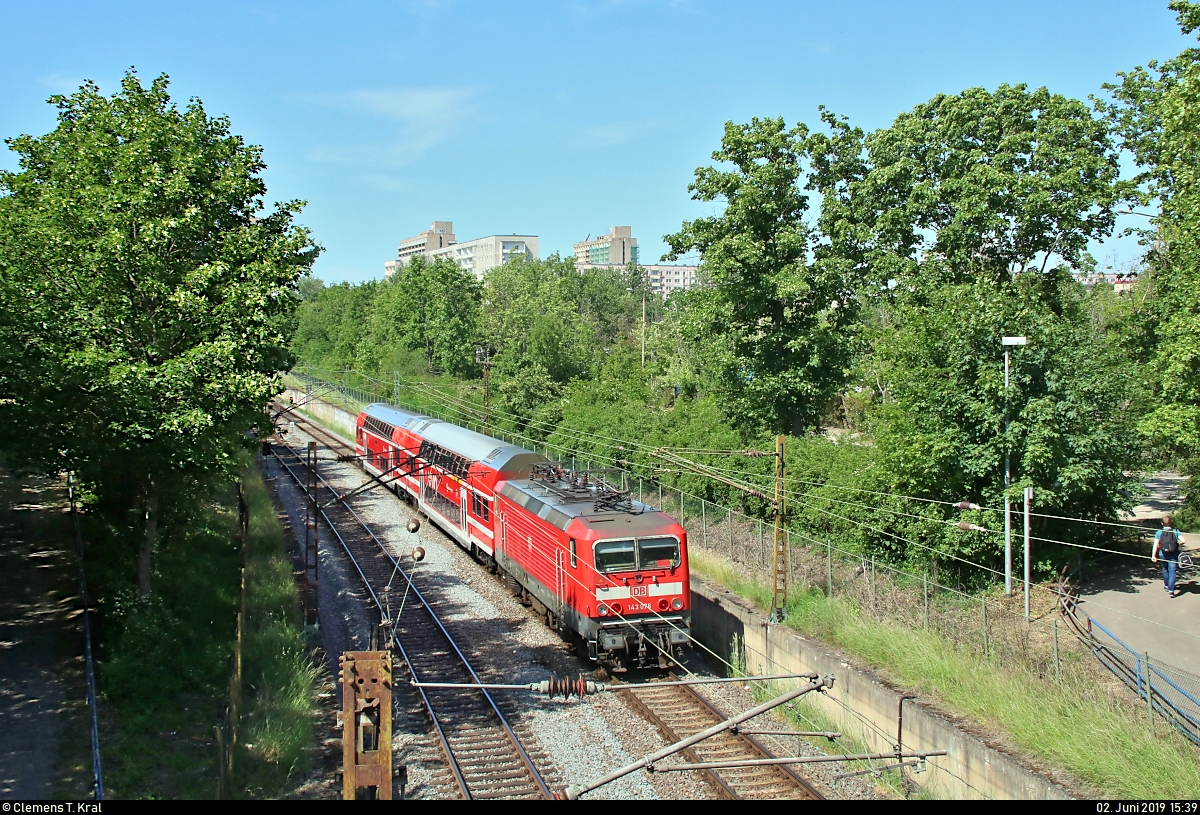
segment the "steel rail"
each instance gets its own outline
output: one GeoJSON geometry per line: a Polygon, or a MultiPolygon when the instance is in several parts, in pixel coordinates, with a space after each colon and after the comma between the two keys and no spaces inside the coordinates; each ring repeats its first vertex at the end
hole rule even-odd
{"type": "MultiPolygon", "coordinates": [[[[626,696],[640,712],[660,729],[668,740],[678,739],[683,735],[668,719],[668,715],[665,711],[661,714],[654,709],[654,700],[640,698],[636,692],[643,686],[635,684],[610,686],[611,690],[627,691],[626,696]]],[[[701,774],[726,798],[735,800],[746,799],[737,788],[745,786],[744,779],[724,777],[713,768],[701,766],[694,769],[701,774]]],[[[808,781],[785,765],[776,764],[762,770],[775,774],[781,781],[794,787],[806,798],[821,800],[825,798],[808,781]]],[[[699,708],[713,721],[725,721],[730,717],[711,703],[688,684],[681,684],[668,688],[662,688],[685,696],[687,702],[699,708]]],[[[777,758],[772,752],[750,734],[739,730],[726,734],[742,745],[746,754],[768,760],[777,758]]],[[[682,766],[689,767],[693,764],[706,764],[696,751],[690,747],[683,751],[690,763],[682,766]]],[[[679,679],[675,674],[670,674],[671,679],[679,679]]],[[[701,743],[696,748],[705,749],[701,743]]]]}
{"type": "MultiPolygon", "coordinates": [[[[448,764],[463,795],[470,801],[471,797],[468,786],[443,730],[441,723],[424,689],[418,689],[423,703],[434,727],[448,764]]],[[[381,617],[381,623],[385,618],[383,606],[350,547],[322,507],[318,507],[318,511],[339,542],[361,579],[381,617]]],[[[301,489],[305,486],[304,482],[278,454],[273,444],[272,452],[276,459],[292,477],[301,489]]],[[[401,653],[411,674],[415,675],[413,666],[406,652],[401,648],[401,653]]],[[[301,458],[288,446],[289,450],[298,462],[301,458]]],[[[317,474],[318,479],[324,480],[317,474]]]]}
{"type": "MultiPolygon", "coordinates": [[[[800,793],[812,799],[823,800],[824,796],[813,787],[809,782],[786,765],[775,765],[772,769],[783,776],[783,780],[799,788],[800,793]]],[[[326,446],[355,450],[350,442],[333,433],[311,418],[306,417],[296,422],[306,424],[306,431],[335,442],[326,446]]],[[[698,769],[723,798],[738,800],[742,798],[734,787],[739,785],[735,779],[733,787],[719,774],[711,770],[698,769]]],[[[652,711],[648,703],[638,698],[636,694],[630,693],[625,695],[643,715],[661,728],[670,740],[675,732],[668,723],[652,711]]],[[[692,703],[700,707],[716,720],[725,720],[728,716],[686,684],[679,686],[692,703]]],[[[746,746],[748,753],[762,759],[772,759],[777,757],[750,733],[738,733],[735,738],[746,746]]],[[[638,690],[639,685],[623,686],[617,685],[604,688],[607,690],[638,690]]],[[[692,762],[700,762],[700,758],[689,748],[683,752],[692,762]]],[[[680,681],[677,675],[669,674],[671,680],[680,681]]],[[[732,678],[736,681],[749,681],[749,678],[732,678]]],[[[819,735],[828,738],[829,734],[823,732],[819,735]]],[[[818,735],[790,733],[788,735],[818,735]]],[[[730,681],[729,678],[716,681],[730,681]]],[[[653,683],[659,685],[668,683],[653,683]]]]}
{"type": "MultiPolygon", "coordinates": [[[[501,711],[472,666],[431,606],[396,559],[368,525],[347,501],[339,499],[338,505],[344,508],[370,537],[398,574],[402,576],[413,594],[452,650],[458,661],[467,671],[498,721],[507,739],[514,749],[543,797],[549,799],[553,797],[551,792],[501,711]]],[[[442,725],[425,690],[418,687],[422,698],[438,732],[464,796],[469,800],[473,799],[469,786],[463,777],[442,725]]],[[[322,507],[318,507],[320,514],[337,537],[368,589],[383,621],[387,618],[384,607],[347,543],[322,507]]],[[[412,676],[419,681],[418,669],[399,639],[393,636],[392,641],[399,649],[412,676]]],[[[296,473],[275,453],[276,457],[298,484],[302,483],[296,473]]],[[[318,471],[316,477],[334,496],[338,493],[318,471]]],[[[304,462],[290,445],[283,444],[299,464],[304,462]]],[[[272,445],[273,453],[277,445],[272,445]]]]}

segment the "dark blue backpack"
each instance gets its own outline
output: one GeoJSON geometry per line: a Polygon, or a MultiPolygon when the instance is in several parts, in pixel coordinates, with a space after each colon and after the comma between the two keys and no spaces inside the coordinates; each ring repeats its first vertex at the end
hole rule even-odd
{"type": "Polygon", "coordinates": [[[1179,545],[1177,533],[1172,529],[1163,529],[1159,538],[1159,554],[1168,558],[1173,557],[1179,553],[1179,545]]]}

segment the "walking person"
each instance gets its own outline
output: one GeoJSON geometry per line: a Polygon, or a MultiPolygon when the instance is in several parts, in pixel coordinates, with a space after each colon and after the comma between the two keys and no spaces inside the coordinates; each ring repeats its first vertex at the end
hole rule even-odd
{"type": "Polygon", "coordinates": [[[1172,527],[1172,520],[1170,516],[1164,516],[1162,520],[1163,528],[1156,532],[1152,555],[1152,562],[1158,562],[1161,555],[1162,563],[1162,570],[1165,588],[1170,597],[1178,596],[1179,592],[1176,588],[1176,579],[1183,537],[1172,527]]]}

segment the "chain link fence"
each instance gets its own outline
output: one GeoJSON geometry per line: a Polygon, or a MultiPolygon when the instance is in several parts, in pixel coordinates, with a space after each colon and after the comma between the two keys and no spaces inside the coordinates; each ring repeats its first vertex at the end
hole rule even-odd
{"type": "MultiPolygon", "coordinates": [[[[1065,580],[1054,586],[1031,586],[1031,620],[1025,619],[1020,581],[1014,581],[1014,595],[1005,596],[999,584],[982,593],[970,593],[938,582],[936,574],[916,574],[837,545],[826,536],[791,523],[783,530],[788,543],[788,582],[792,592],[815,591],[848,601],[877,621],[928,632],[988,661],[1022,665],[1043,680],[1062,683],[1066,669],[1076,671],[1100,664],[1140,696],[1149,686],[1154,710],[1200,746],[1200,678],[1138,655],[1113,637],[1114,645],[1100,644],[1087,625],[1080,626],[1064,599],[1069,597],[1065,580]]],[[[333,374],[301,371],[289,374],[289,385],[355,413],[371,402],[385,402],[446,420],[537,451],[577,469],[605,469],[640,501],[674,516],[687,531],[690,549],[713,559],[749,587],[760,589],[769,599],[773,576],[773,524],[609,462],[590,461],[581,451],[484,424],[481,412],[438,401],[436,396],[420,392],[403,393],[398,379],[391,387],[349,371],[333,374]]]]}

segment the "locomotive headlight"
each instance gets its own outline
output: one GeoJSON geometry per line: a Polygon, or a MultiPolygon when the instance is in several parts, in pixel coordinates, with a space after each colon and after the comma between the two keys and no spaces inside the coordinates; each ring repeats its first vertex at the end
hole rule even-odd
{"type": "Polygon", "coordinates": [[[671,608],[677,611],[682,609],[683,605],[682,599],[677,597],[671,603],[671,608]]]}
{"type": "Polygon", "coordinates": [[[598,604],[598,612],[599,616],[608,616],[609,610],[607,606],[603,604],[598,604]]]}

